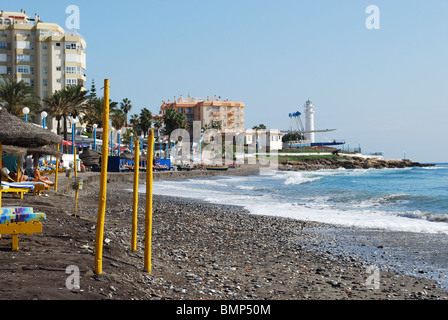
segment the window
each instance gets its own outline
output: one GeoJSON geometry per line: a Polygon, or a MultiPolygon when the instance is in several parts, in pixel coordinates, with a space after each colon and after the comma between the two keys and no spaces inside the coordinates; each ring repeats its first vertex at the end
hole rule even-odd
{"type": "Polygon", "coordinates": [[[4,22],[5,25],[11,25],[11,20],[9,19],[5,19],[4,22]]]}
{"type": "Polygon", "coordinates": [[[42,48],[43,50],[47,50],[47,44],[42,44],[42,48]]]}
{"type": "Polygon", "coordinates": [[[77,79],[73,79],[70,78],[66,79],[66,86],[77,85],[77,79]]]}
{"type": "Polygon", "coordinates": [[[47,86],[47,79],[43,79],[43,86],[47,86]]]}
{"type": "Polygon", "coordinates": [[[82,74],[83,72],[82,73],[82,68],[75,66],[66,66],[65,71],[68,74],[82,74]]]}
{"type": "Polygon", "coordinates": [[[65,46],[66,49],[72,49],[74,50],[79,49],[80,46],[77,45],[77,43],[66,43],[65,46]]]}
{"type": "Polygon", "coordinates": [[[34,79],[30,79],[30,81],[29,85],[32,87],[34,87],[35,84],[34,79]]]}
{"type": "Polygon", "coordinates": [[[56,45],[56,47],[60,47],[61,45],[61,43],[57,42],[56,45]]]}
{"type": "Polygon", "coordinates": [[[42,57],[42,61],[44,62],[47,62],[48,58],[48,57],[45,53],[42,57]]]}
{"type": "Polygon", "coordinates": [[[10,44],[9,44],[5,41],[0,41],[0,49],[10,49],[10,44]]]}
{"type": "Polygon", "coordinates": [[[7,66],[0,66],[0,74],[4,75],[7,74],[7,66]]]}
{"type": "Polygon", "coordinates": [[[56,81],[57,83],[61,83],[62,82],[61,79],[57,79],[56,81]]]}
{"type": "Polygon", "coordinates": [[[21,62],[21,61],[25,62],[29,62],[31,61],[31,57],[30,55],[22,54],[17,54],[16,57],[17,62],[21,62]]]}
{"type": "Polygon", "coordinates": [[[30,41],[16,41],[16,48],[19,49],[31,49],[31,46],[30,41]]]}
{"type": "Polygon", "coordinates": [[[18,65],[20,66],[16,66],[16,73],[21,74],[30,74],[31,72],[30,66],[26,66],[24,65],[22,66],[18,65]]]}
{"type": "Polygon", "coordinates": [[[7,54],[3,53],[0,53],[0,62],[6,62],[7,60],[7,54]]]}
{"type": "Polygon", "coordinates": [[[47,74],[47,67],[43,67],[43,71],[42,72],[43,74],[47,74]]]}
{"type": "Polygon", "coordinates": [[[56,69],[56,71],[61,71],[61,66],[57,66],[56,69]]]}
{"type": "Polygon", "coordinates": [[[83,55],[70,54],[66,54],[65,58],[67,62],[76,62],[84,64],[86,63],[86,57],[83,55]]]}

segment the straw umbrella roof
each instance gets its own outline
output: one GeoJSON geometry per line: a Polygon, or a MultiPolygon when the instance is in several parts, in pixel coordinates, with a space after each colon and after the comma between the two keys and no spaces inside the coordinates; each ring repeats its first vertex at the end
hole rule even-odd
{"type": "Polygon", "coordinates": [[[24,155],[27,153],[27,149],[14,146],[6,145],[2,145],[2,152],[12,155],[24,155]]]}
{"type": "Polygon", "coordinates": [[[31,123],[25,121],[11,114],[4,108],[0,108],[0,123],[2,124],[0,127],[0,141],[2,144],[28,148],[40,147],[48,145],[54,145],[62,143],[64,139],[48,130],[44,129],[31,123]]]}
{"type": "Polygon", "coordinates": [[[60,158],[63,154],[63,153],[52,148],[48,146],[42,146],[44,147],[34,148],[30,148],[26,151],[29,153],[37,153],[43,155],[48,155],[60,158]]]}
{"type": "Polygon", "coordinates": [[[84,165],[89,166],[99,165],[100,153],[99,153],[95,150],[88,149],[84,149],[82,153],[79,156],[79,158],[83,161],[84,165]]]}
{"type": "Polygon", "coordinates": [[[133,160],[135,156],[134,155],[133,153],[128,152],[125,152],[121,153],[120,157],[124,159],[131,160],[133,160]]]}

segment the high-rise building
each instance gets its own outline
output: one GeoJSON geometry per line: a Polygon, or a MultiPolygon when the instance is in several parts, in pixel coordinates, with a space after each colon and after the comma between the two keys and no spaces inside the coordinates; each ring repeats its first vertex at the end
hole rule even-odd
{"type": "MultiPolygon", "coordinates": [[[[60,90],[70,85],[79,85],[85,87],[86,79],[86,40],[74,30],[66,31],[57,24],[42,22],[37,14],[32,18],[28,17],[24,10],[20,12],[12,12],[0,11],[0,76],[7,76],[12,81],[23,81],[33,87],[40,98],[44,98],[55,91],[60,90]]],[[[46,125],[50,130],[56,127],[55,121],[47,121],[46,125]]],[[[43,120],[38,116],[32,121],[41,124],[43,120]]]]}
{"type": "Polygon", "coordinates": [[[240,132],[244,131],[244,112],[245,104],[242,102],[237,102],[226,100],[221,100],[221,98],[215,96],[213,100],[209,97],[205,100],[201,98],[191,98],[189,95],[186,99],[181,96],[178,98],[174,97],[173,101],[163,102],[160,108],[162,116],[168,108],[173,108],[180,113],[185,114],[188,123],[192,124],[195,121],[200,121],[202,128],[208,127],[209,129],[215,128],[219,129],[223,132],[240,132]]]}

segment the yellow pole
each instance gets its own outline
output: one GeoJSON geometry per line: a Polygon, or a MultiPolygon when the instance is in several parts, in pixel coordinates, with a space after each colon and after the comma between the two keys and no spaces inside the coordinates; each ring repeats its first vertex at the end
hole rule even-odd
{"type": "MultiPolygon", "coordinates": [[[[2,143],[0,140],[0,171],[3,167],[2,158],[2,143]]],[[[0,214],[1,212],[1,202],[2,198],[1,185],[1,178],[0,181],[0,214]]],[[[0,237],[1,239],[1,234],[0,237]]]]}
{"type": "Polygon", "coordinates": [[[101,174],[100,187],[99,204],[97,222],[96,235],[95,270],[96,274],[102,274],[102,261],[103,243],[104,231],[105,209],[106,204],[107,182],[108,150],[109,132],[109,79],[105,79],[104,84],[104,96],[103,119],[102,155],[101,162],[101,174]]]}
{"type": "Polygon", "coordinates": [[[17,182],[20,182],[20,157],[18,154],[17,159],[17,182]]]}
{"type": "MultiPolygon", "coordinates": [[[[75,146],[74,151],[74,168],[75,180],[75,184],[78,184],[77,177],[77,167],[76,154],[77,150],[75,146]]],[[[78,190],[76,185],[75,194],[75,219],[77,216],[77,212],[78,194],[78,190]]]]}
{"type": "MultiPolygon", "coordinates": [[[[58,190],[58,175],[59,161],[59,157],[56,157],[56,164],[55,181],[55,192],[59,191],[58,190]]],[[[57,151],[60,151],[60,146],[58,143],[57,147],[57,151]]]]}
{"type": "Polygon", "coordinates": [[[149,132],[148,141],[147,157],[146,184],[146,203],[145,226],[145,241],[144,264],[144,268],[150,275],[151,271],[151,254],[152,232],[152,221],[153,183],[153,164],[154,142],[154,131],[152,128],[149,132]]]}
{"type": "Polygon", "coordinates": [[[134,161],[134,171],[133,200],[133,204],[132,227],[132,236],[131,240],[132,250],[135,251],[137,250],[137,222],[138,200],[138,195],[139,173],[139,146],[140,142],[137,138],[135,142],[134,161]]]}

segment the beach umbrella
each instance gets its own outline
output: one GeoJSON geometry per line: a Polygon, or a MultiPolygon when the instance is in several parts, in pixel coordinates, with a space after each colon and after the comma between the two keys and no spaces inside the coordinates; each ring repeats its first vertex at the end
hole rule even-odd
{"type": "Polygon", "coordinates": [[[99,164],[100,157],[100,153],[95,150],[89,149],[85,149],[79,156],[79,157],[86,166],[98,166],[99,164]]]}
{"type": "Polygon", "coordinates": [[[62,143],[63,139],[56,134],[39,126],[23,120],[11,114],[4,108],[0,108],[0,123],[2,124],[0,127],[0,143],[13,146],[27,148],[41,147],[48,145],[56,145],[62,143]]]}
{"type": "Polygon", "coordinates": [[[123,152],[120,155],[121,158],[128,160],[133,160],[134,158],[134,154],[129,152],[125,152],[127,151],[123,152]]]}
{"type": "Polygon", "coordinates": [[[28,147],[27,152],[32,154],[36,153],[40,155],[46,155],[53,156],[57,158],[60,158],[63,154],[63,153],[54,149],[49,146],[42,146],[44,147],[33,148],[29,148],[28,147]]]}
{"type": "Polygon", "coordinates": [[[14,146],[6,145],[2,145],[2,149],[3,153],[6,153],[12,155],[24,155],[27,153],[27,149],[14,146]]]}

